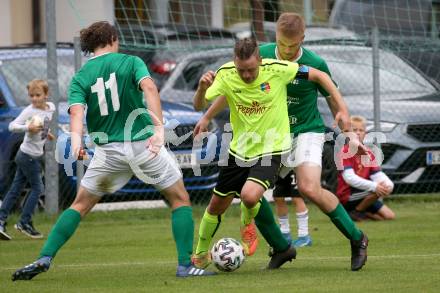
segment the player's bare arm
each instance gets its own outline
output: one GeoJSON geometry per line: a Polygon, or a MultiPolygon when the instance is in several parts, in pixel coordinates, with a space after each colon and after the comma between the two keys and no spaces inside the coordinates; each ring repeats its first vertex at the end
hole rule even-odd
{"type": "Polygon", "coordinates": [[[208,126],[210,121],[228,106],[227,101],[225,96],[219,96],[214,102],[208,109],[196,125],[194,131],[193,135],[196,136],[201,133],[204,132],[208,131],[208,126]]]}
{"type": "Polygon", "coordinates": [[[164,143],[164,138],[163,119],[161,106],[159,94],[156,86],[151,78],[145,78],[140,82],[140,87],[144,93],[145,100],[151,115],[152,121],[155,126],[154,133],[155,134],[148,139],[148,148],[152,153],[157,154],[160,150],[164,143]]]}
{"type": "Polygon", "coordinates": [[[83,121],[84,117],[84,106],[77,104],[70,107],[70,120],[71,138],[72,148],[73,154],[75,159],[81,158],[82,146],[83,121]]]}
{"type": "Polygon", "coordinates": [[[194,96],[193,100],[193,104],[194,108],[196,111],[200,111],[206,108],[208,103],[207,102],[205,98],[206,90],[211,86],[213,82],[215,77],[215,73],[213,71],[209,71],[202,75],[202,76],[199,81],[198,87],[194,96]]]}

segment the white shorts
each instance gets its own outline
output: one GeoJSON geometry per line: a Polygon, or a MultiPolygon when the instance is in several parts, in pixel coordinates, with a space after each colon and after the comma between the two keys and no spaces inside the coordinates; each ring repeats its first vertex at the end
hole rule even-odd
{"type": "Polygon", "coordinates": [[[281,168],[279,175],[283,178],[293,169],[304,163],[311,163],[316,165],[320,167],[322,166],[322,155],[323,147],[325,140],[325,133],[316,133],[310,132],[308,133],[302,133],[293,139],[292,144],[292,149],[286,164],[284,164],[281,168]]]}
{"type": "Polygon", "coordinates": [[[155,157],[146,149],[147,141],[139,141],[128,143],[111,143],[99,146],[96,146],[94,155],[90,164],[81,182],[82,186],[95,195],[101,196],[107,193],[113,193],[123,187],[131,178],[134,175],[145,183],[153,185],[156,189],[160,191],[172,185],[182,178],[182,174],[174,158],[168,152],[165,147],[162,147],[159,153],[155,157]]]}

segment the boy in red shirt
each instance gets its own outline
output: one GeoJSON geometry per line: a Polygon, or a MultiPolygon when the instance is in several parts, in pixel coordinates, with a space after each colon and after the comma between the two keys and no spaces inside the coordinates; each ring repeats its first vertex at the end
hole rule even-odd
{"type": "MultiPolygon", "coordinates": [[[[344,169],[339,171],[338,177],[337,196],[344,207],[349,213],[353,220],[360,221],[368,218],[376,220],[392,220],[395,216],[394,212],[382,202],[383,198],[390,195],[393,189],[394,185],[392,181],[381,170],[375,159],[373,152],[369,150],[368,155],[354,155],[347,158],[348,150],[348,145],[344,145],[340,158],[344,169]]],[[[351,116],[351,120],[353,132],[358,136],[359,141],[363,142],[366,134],[366,121],[364,117],[360,116],[351,116]]]]}

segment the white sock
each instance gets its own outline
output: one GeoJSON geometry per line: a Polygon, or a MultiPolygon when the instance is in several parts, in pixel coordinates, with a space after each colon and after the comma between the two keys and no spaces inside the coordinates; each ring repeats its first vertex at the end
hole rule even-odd
{"type": "Polygon", "coordinates": [[[290,228],[289,219],[288,215],[284,215],[286,216],[281,216],[278,218],[281,232],[284,234],[285,233],[290,233],[290,228]]]}
{"type": "Polygon", "coordinates": [[[303,237],[308,235],[309,234],[308,225],[308,210],[305,211],[301,213],[296,213],[298,226],[298,237],[303,237]]]}

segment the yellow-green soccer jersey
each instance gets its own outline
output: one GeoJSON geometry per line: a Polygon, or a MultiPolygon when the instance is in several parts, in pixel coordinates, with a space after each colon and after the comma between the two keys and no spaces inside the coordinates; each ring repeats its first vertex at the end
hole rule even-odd
{"type": "MultiPolygon", "coordinates": [[[[287,90],[288,100],[287,98],[290,127],[290,131],[296,135],[307,132],[321,133],[325,132],[325,126],[317,106],[318,91],[325,97],[330,95],[317,83],[307,80],[301,80],[297,79],[287,85],[287,90]]],[[[326,63],[319,55],[305,48],[301,47],[301,53],[299,58],[295,62],[315,68],[326,73],[331,77],[330,72],[326,63]]],[[[269,58],[280,59],[277,53],[277,47],[275,43],[268,43],[260,46],[260,55],[264,58],[269,58]]]]}
{"type": "Polygon", "coordinates": [[[88,131],[95,143],[100,144],[116,142],[145,140],[153,134],[151,117],[146,110],[143,93],[139,87],[141,80],[150,76],[145,63],[138,57],[116,53],[108,53],[90,59],[74,76],[69,87],[68,98],[69,107],[76,104],[88,105],[86,118],[88,131]]]}
{"type": "Polygon", "coordinates": [[[286,61],[280,61],[273,59],[263,59],[257,79],[250,83],[245,83],[240,77],[233,62],[228,62],[219,68],[213,83],[208,89],[205,96],[207,100],[212,100],[219,96],[225,96],[230,107],[230,119],[233,135],[229,150],[230,154],[242,160],[250,160],[272,154],[280,154],[288,152],[291,148],[290,133],[287,106],[287,90],[286,85],[294,79],[298,70],[298,64],[286,61]]]}

